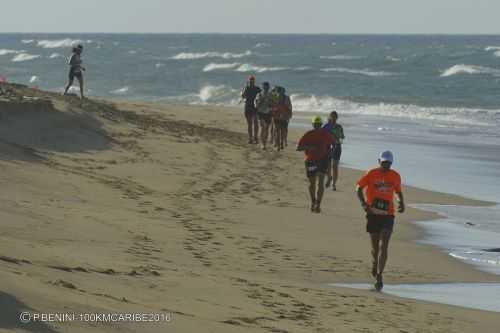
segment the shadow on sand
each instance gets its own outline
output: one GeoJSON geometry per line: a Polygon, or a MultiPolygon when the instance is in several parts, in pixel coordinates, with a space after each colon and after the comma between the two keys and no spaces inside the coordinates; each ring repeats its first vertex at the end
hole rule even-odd
{"type": "Polygon", "coordinates": [[[3,292],[0,292],[0,330],[4,329],[9,330],[22,330],[27,332],[46,333],[58,333],[49,326],[43,323],[39,322],[34,322],[23,324],[20,319],[21,313],[25,311],[32,312],[30,308],[12,296],[3,292]]]}

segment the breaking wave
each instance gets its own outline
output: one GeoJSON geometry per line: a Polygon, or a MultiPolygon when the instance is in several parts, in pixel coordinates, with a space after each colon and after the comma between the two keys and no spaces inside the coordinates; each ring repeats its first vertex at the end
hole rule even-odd
{"type": "Polygon", "coordinates": [[[498,76],[500,75],[500,69],[496,69],[487,67],[472,65],[458,64],[460,65],[455,65],[449,68],[442,73],[440,77],[447,77],[462,74],[484,74],[498,76]]]}
{"type": "Polygon", "coordinates": [[[200,89],[199,93],[197,96],[202,103],[216,102],[226,102],[227,104],[234,105],[237,98],[237,90],[232,88],[225,85],[216,85],[218,86],[210,85],[206,85],[200,89]]]}
{"type": "Polygon", "coordinates": [[[215,70],[219,70],[232,69],[237,67],[240,66],[240,63],[210,63],[204,67],[203,72],[210,72],[215,70]]]}
{"type": "Polygon", "coordinates": [[[18,54],[10,61],[15,62],[21,62],[33,60],[40,57],[40,55],[33,55],[26,53],[22,53],[18,54]]]}
{"type": "Polygon", "coordinates": [[[127,86],[111,91],[112,94],[119,95],[124,95],[128,93],[130,89],[128,86],[127,86]]]}
{"type": "Polygon", "coordinates": [[[54,59],[62,57],[64,57],[64,56],[58,53],[53,53],[47,58],[52,59],[54,59]]]}
{"type": "Polygon", "coordinates": [[[356,60],[366,58],[362,56],[340,55],[332,55],[330,56],[320,56],[320,59],[337,60],[356,60]]]}
{"type": "Polygon", "coordinates": [[[176,60],[194,60],[208,58],[221,58],[226,59],[241,58],[246,57],[252,55],[251,51],[247,50],[246,52],[242,53],[233,53],[227,52],[223,53],[219,52],[215,52],[193,53],[185,53],[187,52],[180,53],[172,57],[171,59],[176,60]]]}
{"type": "Polygon", "coordinates": [[[249,64],[242,64],[235,70],[238,72],[245,72],[243,73],[250,72],[261,73],[265,72],[274,71],[282,71],[291,69],[288,67],[270,67],[260,66],[249,64]]]}
{"type": "Polygon", "coordinates": [[[381,77],[392,76],[401,75],[401,74],[389,72],[381,71],[373,71],[366,69],[361,70],[346,68],[339,68],[335,67],[333,68],[327,68],[321,69],[321,71],[326,72],[335,72],[346,73],[376,77],[381,77]]]}
{"type": "Polygon", "coordinates": [[[0,49],[0,56],[12,54],[18,54],[26,51],[22,51],[7,49],[0,49]]]}
{"type": "Polygon", "coordinates": [[[500,110],[471,109],[465,108],[425,107],[413,105],[393,104],[389,104],[381,103],[377,104],[357,103],[328,96],[321,96],[296,94],[291,96],[294,108],[294,110],[306,112],[317,112],[326,113],[335,110],[348,114],[356,114],[370,116],[380,116],[402,118],[416,120],[439,121],[449,123],[483,126],[496,126],[500,115],[500,110]]]}
{"type": "Polygon", "coordinates": [[[65,38],[67,39],[55,40],[41,40],[37,41],[37,46],[40,47],[49,49],[54,48],[66,48],[71,47],[84,42],[82,40],[65,38]]]}

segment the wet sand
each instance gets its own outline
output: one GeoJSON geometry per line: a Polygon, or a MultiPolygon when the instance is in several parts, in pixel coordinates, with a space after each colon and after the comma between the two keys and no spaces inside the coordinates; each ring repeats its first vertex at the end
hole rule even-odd
{"type": "MultiPolygon", "coordinates": [[[[361,172],[342,168],[337,192],[326,192],[322,215],[312,215],[309,210],[302,154],[293,150],[300,131],[292,131],[288,149],[280,153],[248,145],[241,114],[233,109],[209,106],[162,105],[132,102],[81,100],[18,88],[14,95],[0,101],[0,180],[1,184],[0,303],[0,332],[311,332],[497,332],[499,314],[403,299],[374,292],[329,287],[329,283],[371,283],[369,249],[363,215],[354,193],[354,184],[361,172]],[[82,323],[20,324],[17,314],[24,310],[43,313],[167,313],[172,315],[169,323],[82,323]],[[29,100],[16,98],[21,95],[39,98],[29,100]]],[[[420,231],[410,221],[430,219],[437,215],[410,208],[406,214],[398,217],[385,279],[386,283],[499,282],[499,277],[474,270],[431,247],[415,243],[420,231]]],[[[450,195],[411,188],[404,188],[408,204],[426,203],[447,204],[485,204],[450,195]]]]}

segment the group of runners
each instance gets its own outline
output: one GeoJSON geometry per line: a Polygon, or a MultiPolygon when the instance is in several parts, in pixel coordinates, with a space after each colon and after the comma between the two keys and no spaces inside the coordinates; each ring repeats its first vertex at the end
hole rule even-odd
{"type": "Polygon", "coordinates": [[[288,136],[288,125],[293,113],[292,105],[290,97],[286,93],[286,89],[278,85],[271,89],[269,82],[262,82],[262,88],[257,86],[255,80],[255,76],[250,76],[245,87],[242,92],[241,97],[245,104],[245,116],[248,128],[248,144],[258,144],[260,140],[262,150],[267,150],[268,143],[273,145],[278,151],[282,150],[287,146],[288,136]]]}
{"type": "MultiPolygon", "coordinates": [[[[370,235],[372,262],[371,274],[375,279],[374,287],[379,292],[383,287],[383,273],[387,262],[389,242],[393,231],[396,210],[393,197],[397,197],[398,205],[397,212],[402,213],[406,210],[401,185],[401,178],[398,172],[392,169],[394,158],[392,151],[385,151],[379,155],[378,167],[369,170],[357,181],[356,190],[359,201],[366,217],[366,230],[370,235]]],[[[339,116],[336,111],[332,111],[325,124],[320,116],[315,116],[312,120],[312,129],[306,132],[299,140],[297,146],[297,151],[303,151],[305,155],[305,172],[309,182],[308,187],[311,202],[310,209],[312,213],[321,213],[321,205],[325,189],[329,187],[336,191],[339,172],[338,168],[342,152],[342,144],[345,137],[343,127],[337,122],[339,116]]],[[[261,133],[260,137],[262,148],[266,149],[269,127],[273,123],[276,133],[285,133],[284,140],[288,131],[288,123],[292,115],[292,104],[284,89],[276,88],[278,97],[273,97],[273,93],[270,89],[269,83],[264,82],[261,89],[255,85],[255,77],[251,76],[241,96],[245,99],[245,115],[248,125],[249,143],[258,144],[259,120],[261,127],[261,133]]],[[[278,136],[271,140],[279,150],[283,148],[280,134],[274,134],[278,136]]]]}
{"type": "MultiPolygon", "coordinates": [[[[378,158],[379,166],[368,171],[358,180],[356,190],[362,208],[366,215],[366,230],[370,235],[372,262],[372,274],[375,279],[375,289],[380,291],[383,287],[383,275],[388,255],[388,248],[394,225],[395,215],[394,196],[398,201],[398,213],[406,211],[401,186],[401,176],[391,168],[394,160],[393,152],[385,151],[378,158]]],[[[342,151],[342,144],[345,137],[343,127],[337,122],[339,114],[333,110],[329,115],[328,120],[325,125],[321,116],[317,116],[312,119],[312,129],[304,134],[297,144],[297,150],[305,153],[305,169],[307,178],[309,182],[309,193],[311,201],[310,210],[314,213],[321,213],[321,205],[325,188],[331,187],[334,192],[337,188],[338,169],[342,151]]],[[[268,144],[272,144],[279,151],[284,149],[287,145],[289,121],[292,117],[292,103],[284,88],[276,85],[272,90],[268,82],[262,82],[262,89],[256,85],[255,76],[250,76],[241,96],[245,103],[245,116],[248,127],[248,144],[256,144],[260,143],[263,150],[267,150],[268,144]]],[[[65,95],[73,84],[75,77],[79,81],[81,98],[84,98],[84,86],[83,73],[85,69],[82,65],[81,55],[83,51],[83,46],[79,45],[73,48],[73,52],[69,62],[69,80],[65,90],[65,95]]]]}

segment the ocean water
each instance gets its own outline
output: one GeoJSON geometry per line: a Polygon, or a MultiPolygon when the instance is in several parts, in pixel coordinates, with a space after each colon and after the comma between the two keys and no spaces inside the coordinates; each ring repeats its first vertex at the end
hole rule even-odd
{"type": "MultiPolygon", "coordinates": [[[[334,108],[338,111],[347,136],[344,148],[343,164],[363,170],[375,165],[378,153],[387,149],[393,150],[396,156],[395,166],[402,175],[405,183],[444,192],[500,203],[500,36],[436,36],[282,35],[123,34],[119,35],[101,34],[0,34],[0,76],[12,81],[53,91],[62,91],[67,78],[68,67],[66,63],[73,45],[80,43],[84,46],[84,60],[87,95],[179,103],[237,105],[240,91],[249,75],[256,75],[258,83],[265,81],[284,86],[292,98],[295,110],[306,112],[294,118],[293,126],[307,127],[310,118],[306,113],[325,115],[334,108]]],[[[442,223],[422,223],[428,232],[427,241],[439,246],[457,259],[476,264],[489,271],[499,272],[500,253],[483,251],[500,247],[500,209],[496,207],[488,211],[463,207],[427,207],[422,208],[437,211],[447,217],[442,223]],[[450,232],[449,227],[473,229],[450,232]],[[473,221],[473,225],[466,225],[464,220],[473,221]],[[477,244],[485,244],[488,248],[483,249],[477,244]]]]}
{"type": "MultiPolygon", "coordinates": [[[[413,284],[391,285],[385,285],[382,292],[404,298],[408,298],[430,302],[470,308],[475,309],[496,312],[500,312],[500,303],[498,300],[500,296],[500,284],[490,283],[446,283],[441,284],[413,284]]],[[[368,284],[331,284],[330,286],[345,288],[362,289],[362,290],[373,289],[373,286],[368,284]]]]}

